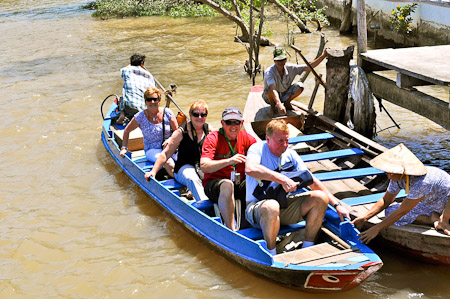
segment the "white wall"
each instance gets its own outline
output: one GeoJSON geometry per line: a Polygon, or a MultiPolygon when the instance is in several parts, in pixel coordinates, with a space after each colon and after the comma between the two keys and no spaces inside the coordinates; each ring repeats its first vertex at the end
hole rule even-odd
{"type": "MultiPolygon", "coordinates": [[[[450,26],[450,5],[443,5],[439,6],[422,2],[416,2],[418,5],[415,12],[411,15],[414,24],[418,24],[420,20],[433,23],[437,27],[441,27],[438,25],[450,26]]],[[[371,7],[373,11],[377,11],[381,10],[386,14],[390,15],[393,9],[399,5],[402,6],[414,3],[415,2],[398,1],[367,0],[366,1],[366,6],[371,7]]],[[[353,6],[356,10],[357,2],[359,0],[353,0],[353,6]]],[[[338,2],[343,2],[343,0],[338,0],[338,2]]]]}

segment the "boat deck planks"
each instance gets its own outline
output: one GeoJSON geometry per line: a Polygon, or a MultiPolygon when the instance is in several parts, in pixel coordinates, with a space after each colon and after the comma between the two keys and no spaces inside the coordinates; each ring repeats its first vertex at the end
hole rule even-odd
{"type": "Polygon", "coordinates": [[[307,262],[300,264],[303,266],[323,266],[331,264],[348,265],[355,264],[365,260],[368,260],[368,258],[364,256],[364,254],[357,252],[348,252],[343,254],[324,258],[323,259],[307,262]]]}
{"type": "Polygon", "coordinates": [[[344,251],[328,243],[322,243],[310,247],[298,249],[294,251],[278,254],[274,257],[274,261],[289,264],[297,264],[313,260],[314,259],[323,258],[324,256],[328,256],[332,254],[339,254],[344,251]]]}

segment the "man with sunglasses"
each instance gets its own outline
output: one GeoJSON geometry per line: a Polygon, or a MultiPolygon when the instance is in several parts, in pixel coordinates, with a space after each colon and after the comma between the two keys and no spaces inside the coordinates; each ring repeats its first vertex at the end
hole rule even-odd
{"type": "MultiPolygon", "coordinates": [[[[296,76],[301,74],[305,71],[311,71],[307,65],[300,65],[289,63],[287,63],[287,53],[285,49],[280,47],[276,47],[273,52],[273,56],[274,64],[265,71],[264,76],[264,85],[263,98],[271,107],[270,114],[274,115],[277,109],[280,115],[286,115],[286,109],[290,110],[294,110],[291,101],[302,93],[304,89],[303,82],[293,82],[296,76]]],[[[327,55],[326,50],[324,53],[309,64],[314,68],[322,62],[327,55]]]]}
{"type": "Polygon", "coordinates": [[[120,70],[122,77],[124,81],[122,93],[123,96],[119,103],[120,116],[115,123],[122,124],[125,116],[131,117],[138,112],[147,108],[144,99],[144,93],[147,87],[155,87],[155,81],[151,73],[145,69],[144,65],[145,59],[145,55],[135,54],[130,57],[130,64],[120,70]]]}
{"type": "Polygon", "coordinates": [[[235,222],[235,199],[241,199],[244,203],[245,197],[245,165],[247,150],[257,140],[246,132],[241,130],[243,124],[242,111],[237,107],[227,107],[222,114],[222,128],[209,134],[204,141],[200,163],[201,169],[204,174],[203,186],[205,187],[205,192],[210,201],[218,204],[220,212],[226,226],[235,231],[240,224],[235,222]]]}

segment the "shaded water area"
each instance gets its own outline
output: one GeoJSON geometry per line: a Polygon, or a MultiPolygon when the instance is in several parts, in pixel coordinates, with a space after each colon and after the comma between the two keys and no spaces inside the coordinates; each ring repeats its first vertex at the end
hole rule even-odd
{"type": "MultiPolygon", "coordinates": [[[[120,68],[128,64],[130,55],[137,51],[147,55],[146,65],[163,85],[178,84],[177,101],[185,110],[194,99],[203,99],[210,104],[209,122],[218,128],[221,111],[228,105],[234,104],[243,108],[251,84],[242,67],[247,55],[242,45],[232,42],[235,27],[224,18],[172,19],[159,17],[116,19],[103,21],[92,18],[90,12],[80,9],[82,2],[78,0],[2,0],[0,4],[0,85],[3,91],[0,154],[0,297],[48,297],[225,298],[255,298],[298,297],[308,298],[314,296],[289,289],[256,276],[224,258],[186,231],[155,204],[117,168],[100,142],[101,119],[100,103],[108,94],[121,92],[120,68]]],[[[386,265],[358,288],[346,293],[322,296],[326,298],[353,298],[364,296],[371,298],[445,298],[450,291],[448,268],[415,262],[380,246],[374,246],[386,265]]],[[[450,154],[449,132],[425,119],[385,102],[387,107],[401,125],[403,129],[391,129],[378,134],[377,141],[389,147],[403,141],[427,163],[450,170],[447,158],[450,154]]],[[[297,36],[297,43],[309,59],[315,56],[319,35],[297,36]]],[[[351,37],[340,37],[335,29],[325,29],[329,47],[344,48],[357,42],[351,37]]],[[[262,49],[262,62],[267,68],[271,63],[271,48],[262,49]]],[[[393,125],[384,113],[377,118],[381,129],[393,125]]],[[[307,103],[314,81],[311,76],[301,100],[307,103]]],[[[448,90],[435,89],[436,96],[448,98],[448,90]]],[[[315,108],[320,110],[323,100],[323,89],[318,96],[315,108]]],[[[274,32],[285,30],[284,24],[273,24],[274,32]]],[[[272,39],[283,43],[283,35],[275,34],[272,39]]],[[[318,72],[325,73],[325,66],[321,65],[318,72]]]]}

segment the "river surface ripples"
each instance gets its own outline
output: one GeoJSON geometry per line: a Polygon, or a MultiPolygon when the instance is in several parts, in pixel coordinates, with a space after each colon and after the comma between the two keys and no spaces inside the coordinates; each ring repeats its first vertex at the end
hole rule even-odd
{"type": "MultiPolygon", "coordinates": [[[[243,46],[233,42],[235,26],[223,18],[174,19],[158,17],[99,20],[80,8],[85,2],[77,0],[2,0],[0,4],[0,85],[3,91],[0,154],[0,298],[90,297],[183,298],[258,298],[310,297],[314,296],[289,289],[256,276],[224,258],[186,231],[155,204],[117,168],[100,141],[101,124],[100,103],[110,93],[120,94],[122,83],[118,69],[128,64],[130,55],[137,51],[147,55],[146,66],[164,86],[175,82],[178,86],[176,101],[186,110],[193,100],[204,99],[210,106],[208,122],[217,128],[222,110],[230,104],[243,108],[251,83],[243,69],[246,53],[243,46]]],[[[371,298],[447,298],[450,291],[448,268],[418,263],[381,247],[373,246],[385,262],[384,267],[359,287],[347,293],[323,296],[331,298],[353,298],[364,296],[371,298]]],[[[382,131],[375,140],[388,147],[404,142],[425,162],[449,170],[448,158],[450,154],[449,133],[430,121],[386,102],[388,109],[402,128],[382,131]]],[[[315,56],[320,36],[316,34],[295,37],[304,55],[311,59],[315,56]]],[[[340,37],[336,29],[325,29],[329,47],[344,48],[357,43],[353,37],[340,37]]],[[[267,68],[271,63],[271,47],[261,51],[262,64],[267,68]]],[[[393,125],[384,113],[378,115],[379,130],[393,125]]],[[[448,100],[448,89],[435,89],[435,95],[448,100]]],[[[286,24],[273,22],[274,32],[285,32],[286,24]]],[[[315,108],[319,110],[323,104],[323,92],[319,92],[315,108]]],[[[283,43],[284,35],[273,34],[271,39],[283,43]]],[[[307,102],[312,91],[306,90],[301,100],[307,102]]],[[[306,83],[312,89],[315,80],[310,76],[306,83]]],[[[325,74],[324,64],[317,69],[325,74]]]]}

